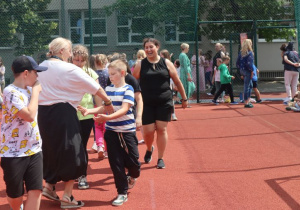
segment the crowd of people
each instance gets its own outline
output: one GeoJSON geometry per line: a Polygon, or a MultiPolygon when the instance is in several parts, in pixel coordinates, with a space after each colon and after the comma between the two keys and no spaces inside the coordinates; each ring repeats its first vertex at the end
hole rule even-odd
{"type": "MultiPolygon", "coordinates": [[[[39,64],[30,56],[19,56],[12,62],[14,81],[3,90],[2,120],[1,125],[2,138],[0,147],[1,165],[3,170],[8,202],[11,208],[15,210],[23,207],[24,183],[28,194],[25,209],[39,209],[42,195],[56,202],[60,202],[61,208],[78,208],[84,206],[84,202],[74,198],[72,193],[76,179],[78,189],[88,189],[88,142],[92,129],[95,135],[92,150],[98,153],[98,159],[108,158],[118,195],[111,204],[118,207],[128,200],[128,190],[133,188],[140,174],[141,164],[139,160],[138,141],[136,131],[141,130],[146,147],[143,161],[147,164],[153,160],[155,133],[158,153],[156,169],[165,169],[164,156],[168,140],[167,125],[172,120],[177,120],[173,103],[181,103],[183,108],[188,108],[196,88],[193,73],[198,69],[194,66],[199,63],[199,87],[202,92],[209,87],[214,95],[212,102],[217,104],[224,99],[224,93],[229,94],[231,105],[239,104],[234,100],[232,82],[236,77],[231,75],[228,67],[230,58],[224,46],[218,42],[215,46],[216,54],[212,57],[212,50],[203,55],[201,48],[198,52],[198,63],[195,54],[190,60],[187,55],[190,46],[186,43],[182,43],[179,58],[172,62],[171,55],[167,49],[160,50],[160,42],[152,37],[144,39],[143,48],[137,52],[135,61],[127,62],[125,53],[101,54],[89,55],[88,49],[83,45],[72,45],[70,40],[59,37],[51,41],[49,45],[48,59],[39,64]],[[65,182],[63,195],[61,198],[57,195],[55,185],[61,181],[65,182]]],[[[250,97],[253,88],[258,103],[262,102],[257,85],[258,70],[255,65],[251,39],[246,39],[242,44],[237,62],[244,84],[243,102],[245,108],[253,108],[250,97]]],[[[300,110],[299,59],[298,54],[294,51],[292,43],[281,47],[285,74],[285,84],[287,92],[287,110],[300,110]]],[[[5,68],[0,57],[0,79],[3,85],[5,68]]]]}

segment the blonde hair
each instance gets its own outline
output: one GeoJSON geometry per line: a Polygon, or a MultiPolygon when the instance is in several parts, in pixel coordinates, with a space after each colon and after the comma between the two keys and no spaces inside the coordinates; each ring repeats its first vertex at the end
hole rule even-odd
{"type": "Polygon", "coordinates": [[[222,60],[223,62],[227,60],[230,60],[230,58],[227,54],[226,56],[222,57],[222,60]]]}
{"type": "Polygon", "coordinates": [[[248,55],[246,54],[250,51],[254,52],[253,51],[252,47],[252,43],[251,39],[245,39],[242,44],[241,53],[242,56],[248,55]]]}
{"type": "Polygon", "coordinates": [[[136,53],[137,59],[141,60],[145,58],[146,56],[146,54],[144,50],[143,49],[139,49],[141,50],[138,50],[137,55],[136,53]]]}
{"type": "Polygon", "coordinates": [[[119,59],[113,61],[109,64],[108,68],[112,68],[117,70],[121,72],[122,71],[126,72],[127,70],[127,66],[125,62],[119,59]]]}
{"type": "Polygon", "coordinates": [[[57,37],[59,38],[56,38],[50,42],[48,46],[49,50],[49,52],[47,54],[48,57],[55,55],[58,55],[61,49],[67,49],[67,48],[72,46],[72,42],[69,40],[61,37],[57,37]]]}
{"type": "Polygon", "coordinates": [[[107,63],[108,62],[107,57],[105,54],[96,54],[95,57],[95,63],[100,66],[105,66],[107,63]]]}
{"type": "Polygon", "coordinates": [[[83,59],[87,62],[88,62],[88,59],[89,55],[87,47],[83,46],[85,45],[77,44],[79,45],[75,45],[72,50],[73,54],[72,58],[73,57],[78,56],[82,56],[83,59]]]}
{"type": "Polygon", "coordinates": [[[189,44],[185,43],[182,43],[181,46],[180,46],[182,51],[188,48],[189,48],[189,44]]]}

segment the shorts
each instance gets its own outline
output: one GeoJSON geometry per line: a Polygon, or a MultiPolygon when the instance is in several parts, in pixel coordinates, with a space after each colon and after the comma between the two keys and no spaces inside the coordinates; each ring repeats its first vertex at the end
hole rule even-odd
{"type": "Polygon", "coordinates": [[[8,197],[12,198],[16,198],[21,197],[24,193],[24,186],[23,182],[25,182],[27,192],[31,190],[42,190],[43,184],[43,160],[42,151],[34,155],[26,157],[1,157],[1,166],[3,170],[4,175],[4,179],[6,186],[6,192],[8,197]]]}
{"type": "Polygon", "coordinates": [[[257,81],[252,81],[253,85],[253,88],[257,88],[258,84],[257,86],[257,81]]]}
{"type": "Polygon", "coordinates": [[[150,106],[144,105],[143,109],[142,120],[142,124],[145,125],[151,124],[158,120],[159,121],[163,121],[167,122],[171,121],[171,117],[172,111],[173,106],[171,106],[167,104],[168,105],[156,106],[150,106]]]}

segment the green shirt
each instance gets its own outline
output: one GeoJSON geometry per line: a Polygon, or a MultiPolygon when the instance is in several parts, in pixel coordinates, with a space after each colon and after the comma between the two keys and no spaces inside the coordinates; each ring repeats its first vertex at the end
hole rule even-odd
{"type": "Polygon", "coordinates": [[[218,68],[220,71],[220,80],[221,84],[227,84],[231,83],[232,76],[229,74],[228,67],[227,68],[226,64],[221,64],[218,68]]]}
{"type": "MultiPolygon", "coordinates": [[[[80,103],[81,106],[86,108],[89,109],[94,108],[93,97],[91,94],[86,93],[83,97],[80,103]]],[[[87,70],[83,69],[86,73],[90,75],[94,80],[98,79],[98,77],[97,73],[93,70],[89,68],[87,70]]],[[[77,115],[79,119],[80,120],[84,120],[93,118],[93,115],[90,115],[84,116],[80,113],[82,112],[77,111],[77,115]]]]}

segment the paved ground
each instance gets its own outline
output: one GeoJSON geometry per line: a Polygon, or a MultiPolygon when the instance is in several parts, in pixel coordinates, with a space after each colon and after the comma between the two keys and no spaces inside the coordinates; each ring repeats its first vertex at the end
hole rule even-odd
{"type": "MultiPolygon", "coordinates": [[[[287,112],[281,101],[265,101],[261,104],[254,104],[254,108],[246,109],[242,105],[235,105],[221,104],[217,106],[210,104],[194,104],[188,109],[175,108],[179,121],[169,123],[169,140],[165,156],[166,169],[160,170],[155,168],[157,157],[157,150],[155,150],[152,162],[148,164],[143,164],[141,175],[136,185],[129,193],[129,200],[119,209],[196,209],[211,210],[270,209],[275,210],[300,209],[300,144],[299,113],[287,112]]],[[[116,209],[111,206],[111,202],[116,195],[116,191],[108,160],[98,161],[96,154],[89,154],[88,180],[91,188],[83,191],[75,189],[73,194],[75,198],[83,200],[86,204],[82,209],[116,209]]],[[[3,180],[0,179],[0,209],[9,209],[5,196],[3,180]]],[[[41,209],[60,209],[59,203],[42,198],[41,209]]],[[[138,145],[142,161],[145,150],[145,145],[138,145]]],[[[284,98],[282,94],[276,95],[264,95],[264,98],[284,98]]],[[[59,196],[62,195],[63,183],[59,183],[57,187],[59,196]]],[[[0,169],[0,178],[3,173],[0,169]]],[[[93,144],[91,139],[89,147],[93,144]]]]}

